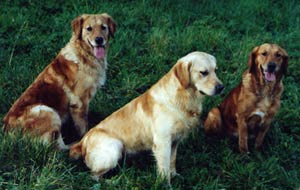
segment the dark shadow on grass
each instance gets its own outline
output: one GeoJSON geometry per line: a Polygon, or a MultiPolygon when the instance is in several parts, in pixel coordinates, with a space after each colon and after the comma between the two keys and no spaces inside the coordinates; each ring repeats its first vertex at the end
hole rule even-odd
{"type": "MultiPolygon", "coordinates": [[[[77,133],[74,127],[74,124],[71,118],[70,118],[63,124],[62,129],[62,135],[65,143],[68,144],[75,142],[80,140],[80,136],[77,133]]],[[[96,125],[106,117],[101,113],[95,112],[89,112],[88,119],[88,129],[90,129],[96,125]]]]}

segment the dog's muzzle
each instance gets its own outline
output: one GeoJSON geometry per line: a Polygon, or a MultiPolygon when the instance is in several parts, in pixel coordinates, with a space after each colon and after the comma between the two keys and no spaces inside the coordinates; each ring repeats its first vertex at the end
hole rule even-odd
{"type": "Polygon", "coordinates": [[[223,89],[224,89],[224,85],[222,84],[218,84],[215,86],[214,93],[212,94],[208,94],[201,90],[198,91],[203,95],[210,95],[208,96],[216,95],[222,93],[223,89]]]}
{"type": "Polygon", "coordinates": [[[265,80],[269,82],[275,81],[276,79],[275,71],[277,66],[276,63],[272,62],[269,62],[267,66],[267,69],[265,69],[261,68],[264,76],[265,80]]]}
{"type": "Polygon", "coordinates": [[[103,37],[96,37],[94,43],[95,41],[95,45],[94,45],[89,41],[88,41],[93,49],[94,56],[98,59],[104,58],[105,56],[105,41],[103,37]]]}
{"type": "Polygon", "coordinates": [[[222,84],[217,84],[215,87],[215,94],[220,94],[223,90],[224,89],[224,85],[222,84]]]}
{"type": "Polygon", "coordinates": [[[102,38],[104,37],[97,37],[96,36],[95,41],[98,47],[99,46],[103,46],[104,39],[102,38]]]}

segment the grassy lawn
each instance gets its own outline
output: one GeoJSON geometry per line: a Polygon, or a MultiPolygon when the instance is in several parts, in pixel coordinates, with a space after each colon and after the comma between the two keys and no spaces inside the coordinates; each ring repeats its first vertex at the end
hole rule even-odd
{"type": "MultiPolygon", "coordinates": [[[[205,0],[201,1],[183,0],[128,1],[122,0],[101,1],[77,0],[71,1],[9,0],[0,1],[0,116],[1,120],[12,104],[69,40],[71,35],[71,20],[82,13],[109,13],[117,23],[117,31],[112,41],[108,59],[109,65],[107,82],[104,88],[98,91],[90,106],[90,123],[91,127],[109,114],[146,90],[167,72],[179,58],[194,50],[209,52],[218,59],[218,75],[226,87],[224,95],[206,99],[202,119],[206,117],[207,112],[221,101],[225,96],[241,79],[241,73],[246,69],[248,56],[252,48],[265,42],[277,43],[287,50],[290,57],[289,62],[288,74],[283,80],[285,88],[282,98],[282,106],[275,118],[265,140],[262,152],[253,151],[253,142],[250,143],[251,155],[239,155],[237,141],[233,139],[219,139],[205,136],[201,125],[180,145],[177,160],[177,169],[181,176],[172,179],[173,189],[284,189],[300,189],[300,4],[298,0],[276,1],[266,0],[232,1],[217,1],[205,0]]],[[[81,161],[72,161],[68,156],[68,152],[57,152],[50,146],[46,146],[19,133],[7,135],[0,131],[0,189],[19,190],[37,189],[35,190],[58,189],[64,190],[125,189],[137,190],[141,189],[154,190],[168,189],[156,176],[156,168],[154,159],[150,153],[127,156],[121,160],[118,167],[107,174],[103,180],[98,183],[91,180],[89,171],[81,161]]]]}

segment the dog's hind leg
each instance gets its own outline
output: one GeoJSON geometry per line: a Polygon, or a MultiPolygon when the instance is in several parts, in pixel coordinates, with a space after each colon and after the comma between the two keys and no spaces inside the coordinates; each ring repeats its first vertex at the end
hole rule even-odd
{"type": "Polygon", "coordinates": [[[204,129],[206,134],[219,134],[221,133],[223,129],[222,124],[222,119],[221,114],[219,108],[213,108],[208,114],[207,118],[204,123],[204,129]]]}
{"type": "Polygon", "coordinates": [[[57,112],[51,108],[47,106],[43,105],[37,105],[30,109],[30,110],[26,117],[25,123],[26,129],[30,128],[34,130],[34,132],[33,133],[41,138],[43,142],[48,143],[56,142],[56,147],[60,150],[65,150],[70,148],[64,143],[61,133],[61,127],[62,123],[60,118],[57,112]]]}
{"type": "Polygon", "coordinates": [[[111,169],[117,166],[119,158],[120,159],[121,158],[123,149],[123,145],[121,141],[117,139],[110,137],[103,133],[101,134],[97,133],[99,134],[94,134],[91,136],[87,138],[89,138],[86,142],[87,147],[86,151],[85,160],[86,165],[91,169],[92,177],[94,180],[98,181],[100,177],[111,169]]]}
{"type": "Polygon", "coordinates": [[[56,111],[49,107],[45,105],[36,105],[30,109],[23,115],[22,119],[24,123],[24,130],[35,136],[39,137],[42,141],[46,143],[50,143],[55,142],[58,149],[62,150],[63,149],[69,149],[69,147],[65,145],[65,144],[62,138],[61,131],[61,123],[62,123],[60,118],[56,111]]]}

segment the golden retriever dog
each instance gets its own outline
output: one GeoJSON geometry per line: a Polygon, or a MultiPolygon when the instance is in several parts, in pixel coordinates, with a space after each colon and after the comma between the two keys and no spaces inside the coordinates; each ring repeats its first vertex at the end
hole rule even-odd
{"type": "Polygon", "coordinates": [[[116,25],[111,16],[107,14],[97,14],[93,15],[85,14],[75,18],[72,22],[72,27],[73,33],[70,40],[57,56],[38,76],[34,81],[18,99],[12,106],[4,118],[4,126],[6,130],[18,127],[21,127],[23,131],[38,137],[47,143],[56,141],[59,149],[63,149],[67,148],[61,136],[61,126],[69,115],[73,119],[77,132],[82,136],[87,132],[87,118],[89,103],[96,92],[98,86],[103,85],[106,79],[107,59],[107,53],[109,46],[108,41],[114,34],[116,29],[116,25]]]}
{"type": "Polygon", "coordinates": [[[98,179],[105,173],[116,166],[123,152],[133,153],[144,150],[152,150],[155,156],[160,176],[167,180],[170,185],[170,177],[176,174],[175,164],[177,148],[180,141],[190,130],[197,126],[202,109],[202,102],[206,94],[211,96],[221,92],[224,87],[215,72],[216,66],[216,61],[213,56],[202,52],[193,52],[178,60],[172,69],[146,92],[133,100],[109,116],[92,129],[84,136],[80,142],[71,147],[70,156],[76,159],[82,156],[86,164],[91,170],[94,179],[98,179]]]}
{"type": "Polygon", "coordinates": [[[272,119],[280,106],[280,100],[283,89],[282,76],[287,72],[288,62],[288,56],[285,50],[275,44],[263,44],[254,48],[250,54],[248,62],[248,69],[243,74],[241,83],[235,88],[231,92],[217,108],[213,108],[209,113],[207,118],[204,124],[205,130],[208,134],[225,134],[237,136],[239,137],[239,150],[243,153],[249,153],[248,148],[248,136],[254,135],[255,139],[255,148],[260,149],[267,131],[269,129],[272,119]]]}

